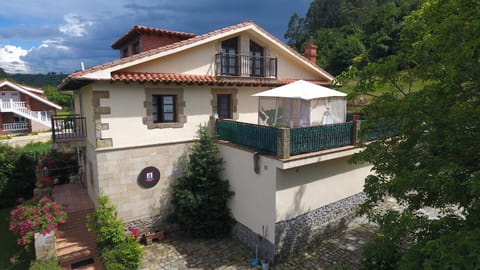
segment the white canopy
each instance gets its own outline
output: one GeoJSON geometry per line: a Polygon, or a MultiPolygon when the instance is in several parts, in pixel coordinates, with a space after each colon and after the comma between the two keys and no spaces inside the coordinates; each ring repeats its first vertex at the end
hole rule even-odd
{"type": "Polygon", "coordinates": [[[265,97],[274,97],[293,98],[297,98],[305,100],[309,100],[321,98],[332,97],[343,97],[347,96],[347,94],[325,87],[318,85],[303,80],[299,80],[292,83],[285,85],[269,90],[255,94],[252,96],[265,97]]]}

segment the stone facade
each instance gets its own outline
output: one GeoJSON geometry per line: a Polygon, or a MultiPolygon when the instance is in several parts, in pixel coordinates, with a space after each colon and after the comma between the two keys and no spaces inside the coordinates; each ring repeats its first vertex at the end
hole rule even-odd
{"type": "Polygon", "coordinates": [[[301,215],[293,219],[276,223],[275,234],[275,251],[276,257],[283,258],[298,252],[306,247],[324,239],[339,231],[344,229],[345,225],[354,217],[357,206],[365,200],[365,194],[361,192],[346,198],[342,199],[301,215]]]}
{"type": "Polygon", "coordinates": [[[116,204],[118,217],[128,226],[132,221],[140,230],[155,230],[162,226],[170,210],[170,202],[173,182],[183,173],[183,161],[189,150],[190,142],[184,143],[156,145],[97,151],[96,153],[99,189],[100,193],[109,196],[112,203],[116,204]],[[148,188],[143,187],[139,184],[138,179],[140,172],[147,167],[154,167],[158,169],[160,174],[160,178],[158,183],[152,187],[148,188]]]}

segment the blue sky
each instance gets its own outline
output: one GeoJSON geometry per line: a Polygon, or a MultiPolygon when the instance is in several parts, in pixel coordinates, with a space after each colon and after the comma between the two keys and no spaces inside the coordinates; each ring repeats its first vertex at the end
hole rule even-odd
{"type": "Polygon", "coordinates": [[[178,31],[191,32],[200,34],[248,20],[252,20],[263,28],[282,40],[291,15],[295,12],[304,17],[312,0],[248,0],[236,1],[214,0],[119,0],[115,1],[99,0],[9,0],[2,2],[0,12],[0,67],[10,73],[43,73],[54,72],[67,74],[79,70],[81,61],[89,67],[116,59],[119,53],[109,47],[115,40],[135,25],[140,25],[178,31]]]}

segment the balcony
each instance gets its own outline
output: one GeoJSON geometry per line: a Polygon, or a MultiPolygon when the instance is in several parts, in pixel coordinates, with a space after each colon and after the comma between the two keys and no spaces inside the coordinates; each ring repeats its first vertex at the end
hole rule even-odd
{"type": "Polygon", "coordinates": [[[53,143],[59,144],[57,143],[69,144],[73,146],[84,146],[85,142],[85,139],[87,135],[86,130],[86,118],[79,115],[66,115],[64,116],[53,116],[51,120],[52,122],[52,139],[53,143]]]}
{"type": "Polygon", "coordinates": [[[359,143],[378,139],[387,136],[394,136],[395,132],[384,130],[377,130],[360,133],[361,121],[354,121],[336,124],[296,128],[278,128],[226,120],[217,120],[216,125],[216,133],[219,140],[228,141],[233,144],[249,148],[262,153],[275,156],[280,159],[286,159],[296,155],[349,146],[353,147],[359,143]]]}
{"type": "Polygon", "coordinates": [[[215,55],[215,60],[216,65],[215,72],[216,76],[227,76],[248,77],[271,78],[277,78],[277,58],[265,57],[252,57],[254,56],[235,54],[236,55],[221,53],[215,55]]]}
{"type": "Polygon", "coordinates": [[[13,123],[6,123],[2,124],[2,127],[4,131],[14,132],[17,131],[24,131],[29,130],[29,127],[27,122],[15,122],[13,123]]]}

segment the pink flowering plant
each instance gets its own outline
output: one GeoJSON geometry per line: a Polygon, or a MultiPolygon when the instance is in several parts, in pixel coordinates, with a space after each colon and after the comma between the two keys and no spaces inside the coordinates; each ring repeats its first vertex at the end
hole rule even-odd
{"type": "Polygon", "coordinates": [[[33,200],[24,202],[13,209],[10,213],[10,222],[9,229],[18,236],[17,245],[26,246],[32,242],[35,233],[41,233],[45,235],[53,231],[58,235],[59,234],[58,225],[65,223],[67,215],[63,206],[58,204],[49,197],[44,197],[37,201],[33,200]]]}

